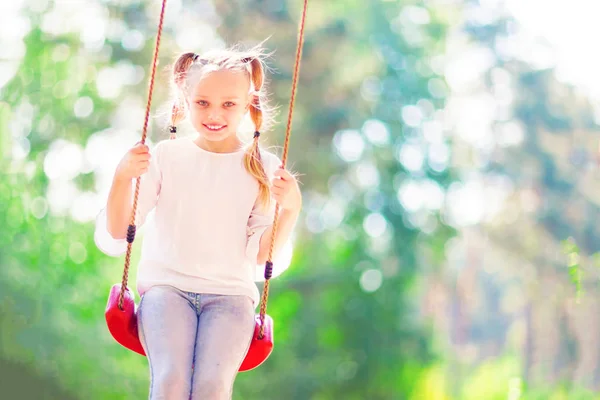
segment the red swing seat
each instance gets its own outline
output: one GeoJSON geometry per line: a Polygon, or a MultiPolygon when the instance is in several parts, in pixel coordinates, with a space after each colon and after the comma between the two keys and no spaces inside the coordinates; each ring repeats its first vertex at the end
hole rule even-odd
{"type": "MultiPolygon", "coordinates": [[[[112,286],[105,311],[106,323],[111,334],[116,341],[124,347],[146,357],[146,354],[140,341],[138,333],[137,314],[137,305],[135,304],[134,295],[129,287],[126,288],[123,299],[123,309],[119,309],[119,299],[121,288],[121,282],[112,286]]],[[[273,320],[269,315],[265,315],[264,324],[263,337],[260,339],[260,328],[261,326],[260,315],[256,315],[255,319],[256,323],[254,333],[251,344],[245,357],[239,369],[240,372],[248,371],[257,367],[263,363],[270,355],[273,349],[274,344],[273,339],[273,320]]]]}

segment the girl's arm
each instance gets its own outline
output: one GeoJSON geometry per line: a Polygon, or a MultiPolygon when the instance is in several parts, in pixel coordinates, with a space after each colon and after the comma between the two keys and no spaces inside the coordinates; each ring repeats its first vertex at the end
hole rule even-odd
{"type": "MultiPolygon", "coordinates": [[[[284,244],[288,241],[297,221],[302,205],[302,196],[296,178],[288,171],[280,167],[279,169],[275,171],[271,189],[272,196],[280,207],[280,211],[272,258],[276,258],[284,244]]],[[[272,225],[265,230],[261,237],[257,259],[259,265],[264,264],[268,259],[272,236],[273,236],[273,227],[272,225]]]]}
{"type": "Polygon", "coordinates": [[[132,212],[132,184],[131,180],[121,178],[115,175],[109,194],[106,207],[107,217],[107,229],[109,234],[116,239],[125,239],[132,212]]]}
{"type": "Polygon", "coordinates": [[[111,256],[119,256],[125,252],[128,244],[126,240],[127,232],[131,217],[133,204],[133,187],[134,179],[141,177],[139,197],[135,221],[137,228],[142,227],[149,212],[155,207],[161,186],[161,173],[158,165],[160,142],[156,147],[151,161],[147,146],[138,144],[125,155],[118,166],[113,178],[106,205],[97,216],[94,237],[97,247],[104,253],[111,256]]]}
{"type": "Polygon", "coordinates": [[[132,212],[132,180],[148,172],[150,164],[150,155],[148,146],[138,143],[126,153],[116,169],[106,206],[107,218],[107,232],[115,239],[125,239],[132,212]]]}
{"type": "MultiPolygon", "coordinates": [[[[280,209],[273,252],[273,258],[275,258],[284,245],[289,240],[299,215],[299,210],[280,209]]],[[[268,258],[273,232],[273,224],[267,228],[261,237],[257,259],[258,265],[264,265],[268,258]]]]}

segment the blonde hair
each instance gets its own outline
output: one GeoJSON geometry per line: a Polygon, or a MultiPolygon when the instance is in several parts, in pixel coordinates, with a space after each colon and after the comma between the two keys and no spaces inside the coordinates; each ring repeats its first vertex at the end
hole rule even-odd
{"type": "MultiPolygon", "coordinates": [[[[225,69],[237,71],[246,71],[250,79],[251,102],[249,108],[249,114],[254,125],[255,133],[252,142],[247,148],[244,158],[244,165],[246,169],[259,183],[259,204],[265,208],[269,206],[271,197],[269,181],[262,161],[259,140],[261,129],[266,129],[272,122],[272,111],[268,106],[265,85],[265,72],[266,66],[263,59],[267,57],[260,47],[258,46],[244,51],[235,48],[211,51],[202,55],[189,52],[181,54],[173,64],[173,84],[175,91],[175,99],[172,106],[170,122],[173,128],[186,117],[185,104],[185,99],[189,92],[203,75],[208,72],[225,69]]],[[[176,135],[172,127],[171,132],[172,138],[176,135]]]]}

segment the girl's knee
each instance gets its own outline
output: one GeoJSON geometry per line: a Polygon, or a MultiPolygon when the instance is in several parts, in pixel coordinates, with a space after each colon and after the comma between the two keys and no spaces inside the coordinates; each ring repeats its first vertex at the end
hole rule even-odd
{"type": "Polygon", "coordinates": [[[191,388],[190,380],[189,379],[191,374],[172,368],[154,375],[151,385],[151,399],[183,399],[188,400],[191,388]]]}
{"type": "Polygon", "coordinates": [[[229,400],[230,398],[231,383],[221,377],[218,377],[207,375],[197,377],[197,379],[194,383],[194,389],[192,395],[192,400],[198,400],[202,399],[211,400],[229,400]]]}

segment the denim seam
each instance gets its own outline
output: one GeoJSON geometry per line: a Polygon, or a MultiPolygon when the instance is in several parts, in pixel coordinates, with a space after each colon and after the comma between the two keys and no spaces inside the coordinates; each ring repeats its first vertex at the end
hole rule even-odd
{"type": "Polygon", "coordinates": [[[192,370],[190,386],[190,390],[189,399],[191,399],[193,394],[194,384],[194,374],[196,358],[197,338],[198,333],[199,329],[199,306],[198,302],[199,294],[195,293],[191,293],[194,300],[192,305],[194,306],[196,313],[197,319],[195,337],[194,344],[192,352],[192,370]]]}

